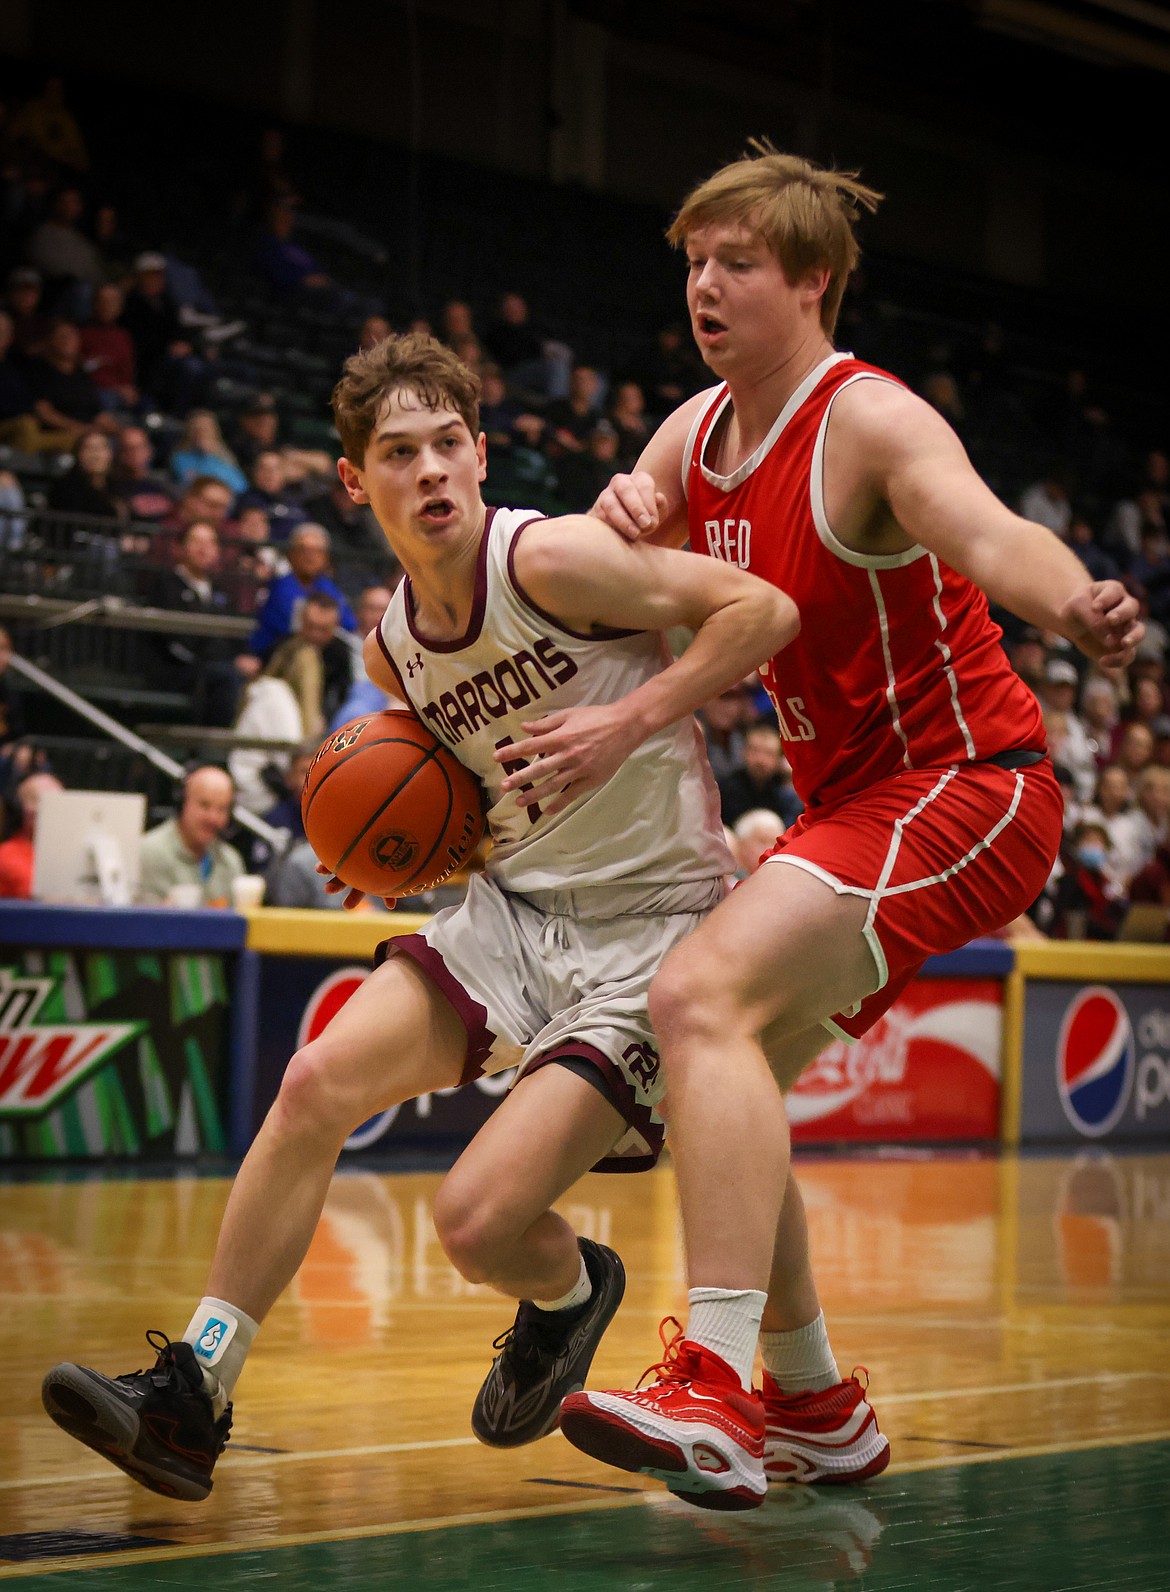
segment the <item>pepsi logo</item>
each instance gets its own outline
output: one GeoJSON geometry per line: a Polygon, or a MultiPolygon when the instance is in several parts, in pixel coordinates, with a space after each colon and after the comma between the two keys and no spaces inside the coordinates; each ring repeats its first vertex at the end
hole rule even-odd
{"type": "Polygon", "coordinates": [[[1080,991],[1067,1009],[1060,1030],[1056,1053],[1056,1080],[1062,1106],[1070,1123],[1084,1136],[1096,1138],[1109,1133],[1123,1115],[1132,1089],[1135,1066],[1134,1034],[1127,1012],[1117,996],[1108,988],[1093,986],[1080,991]]]}

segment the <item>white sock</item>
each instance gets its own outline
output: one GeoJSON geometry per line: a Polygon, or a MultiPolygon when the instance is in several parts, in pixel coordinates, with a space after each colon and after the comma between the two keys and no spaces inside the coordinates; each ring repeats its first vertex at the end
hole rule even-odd
{"type": "Polygon", "coordinates": [[[822,1311],[812,1322],[802,1328],[787,1332],[763,1332],[759,1335],[764,1368],[784,1393],[793,1394],[828,1389],[842,1380],[829,1344],[824,1316],[822,1311]]]}
{"type": "Polygon", "coordinates": [[[575,1284],[566,1294],[555,1300],[549,1301],[535,1299],[531,1301],[539,1310],[550,1312],[573,1309],[585,1304],[592,1295],[593,1287],[583,1255],[581,1255],[579,1276],[575,1284]]]}
{"type": "Polygon", "coordinates": [[[723,1358],[737,1374],[744,1389],[750,1391],[752,1371],[763,1308],[767,1297],[763,1291],[753,1290],[736,1291],[713,1288],[690,1289],[688,1296],[690,1309],[686,1337],[723,1358]]]}
{"type": "Polygon", "coordinates": [[[221,1414],[230,1398],[250,1347],[259,1329],[259,1324],[237,1307],[217,1298],[209,1296],[202,1299],[182,1339],[191,1345],[203,1373],[205,1388],[212,1398],[216,1415],[221,1414]]]}

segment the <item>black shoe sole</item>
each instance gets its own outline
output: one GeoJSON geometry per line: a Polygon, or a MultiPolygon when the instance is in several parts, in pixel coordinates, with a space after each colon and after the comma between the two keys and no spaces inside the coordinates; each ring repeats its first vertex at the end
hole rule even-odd
{"type": "Polygon", "coordinates": [[[209,1477],[199,1477],[150,1461],[134,1451],[142,1436],[138,1416],[97,1378],[89,1375],[84,1368],[66,1363],[54,1367],[42,1381],[42,1401],[47,1414],[68,1435],[81,1442],[150,1491],[166,1497],[195,1502],[205,1500],[214,1485],[209,1477]]]}
{"type": "Polygon", "coordinates": [[[473,1434],[485,1446],[501,1449],[525,1446],[550,1434],[559,1427],[561,1402],[570,1394],[582,1390],[598,1346],[624,1296],[626,1281],[624,1265],[615,1252],[590,1240],[578,1240],[583,1250],[587,1246],[594,1255],[603,1258],[607,1273],[606,1281],[599,1295],[600,1308],[590,1328],[594,1338],[585,1358],[578,1357],[565,1381],[550,1393],[550,1406],[543,1420],[536,1429],[527,1426],[517,1433],[498,1433],[484,1426],[479,1414],[483,1388],[473,1407],[471,1422],[473,1434]]]}

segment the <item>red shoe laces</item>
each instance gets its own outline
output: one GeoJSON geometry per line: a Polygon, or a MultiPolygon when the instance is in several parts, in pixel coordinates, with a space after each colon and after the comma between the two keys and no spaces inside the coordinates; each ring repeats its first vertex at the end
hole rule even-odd
{"type": "Polygon", "coordinates": [[[637,1382],[636,1388],[640,1388],[651,1377],[663,1382],[685,1383],[691,1379],[684,1369],[691,1355],[683,1353],[681,1346],[685,1336],[681,1323],[674,1316],[667,1316],[659,1323],[659,1335],[665,1352],[661,1360],[647,1368],[637,1382]],[[667,1329],[672,1327],[675,1331],[668,1337],[667,1329]]]}

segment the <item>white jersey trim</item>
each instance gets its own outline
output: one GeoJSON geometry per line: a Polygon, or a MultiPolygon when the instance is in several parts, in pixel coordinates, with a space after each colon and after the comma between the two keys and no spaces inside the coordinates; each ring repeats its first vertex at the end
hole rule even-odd
{"type": "Polygon", "coordinates": [[[701,405],[689,430],[681,464],[682,488],[684,501],[689,501],[689,475],[698,433],[712,406],[717,400],[723,384],[719,384],[708,390],[707,401],[701,405]]]}
{"type": "Polygon", "coordinates": [[[897,683],[891,654],[888,615],[877,571],[869,569],[868,578],[878,615],[883,657],[887,677],[886,696],[894,729],[903,747],[903,762],[907,769],[912,769],[908,740],[902,725],[897,697],[897,683]]]}
{"type": "Polygon", "coordinates": [[[844,562],[857,567],[875,569],[903,567],[926,555],[927,549],[919,545],[896,554],[863,554],[848,547],[836,537],[828,522],[824,505],[824,486],[823,473],[825,444],[829,420],[836,399],[850,385],[865,379],[883,380],[897,386],[889,377],[866,371],[857,373],[844,381],[830,399],[822,418],[814,446],[810,471],[810,501],[814,521],[820,540],[829,552],[844,562]]]}
{"type": "MultiPolygon", "coordinates": [[[[724,396],[717,408],[711,425],[706,434],[698,463],[704,479],[717,490],[728,492],[739,486],[761,465],[787,425],[818,385],[826,373],[837,364],[854,357],[849,352],[836,352],[819,363],[792,394],[764,439],[743,464],[729,475],[720,475],[708,468],[703,459],[712,434],[731,399],[729,390],[724,396]]],[[[709,406],[702,413],[710,413],[709,406]]]]}
{"type": "Polygon", "coordinates": [[[940,653],[949,685],[953,712],[963,738],[968,757],[974,760],[976,756],[975,744],[961,707],[957,679],[951,664],[952,652],[943,638],[949,622],[941,605],[942,587],[941,574],[937,557],[931,552],[930,563],[935,585],[934,609],[939,626],[940,634],[935,644],[940,653]]]}

